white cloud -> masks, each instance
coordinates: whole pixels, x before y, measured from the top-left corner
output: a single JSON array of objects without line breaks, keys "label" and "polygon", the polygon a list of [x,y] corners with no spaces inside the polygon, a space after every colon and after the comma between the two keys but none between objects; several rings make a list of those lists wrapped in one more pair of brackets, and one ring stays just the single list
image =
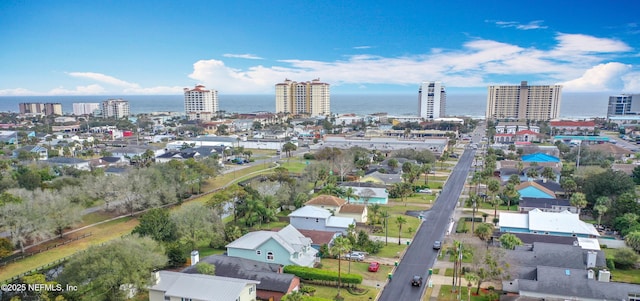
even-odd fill
[{"label": "white cloud", "polygon": [[0,96],[23,96],[36,95],[41,94],[27,89],[21,88],[16,88],[14,89],[6,89],[0,90]]},{"label": "white cloud", "polygon": [[560,83],[565,91],[590,91],[594,92],[610,90],[617,85],[617,81],[619,81],[621,75],[631,70],[632,66],[614,62],[610,63],[600,64],[586,71],[581,77],[568,81]]},{"label": "white cloud", "polygon": [[[517,45],[488,39],[471,39],[458,49],[434,48],[425,50],[424,54],[390,57],[369,54],[346,56],[334,61],[304,60],[293,58],[281,59],[270,65],[253,65],[249,67],[237,68],[224,60],[205,59],[195,62],[186,82],[180,82],[183,86],[158,86],[146,87],[105,74],[92,72],[68,72],[69,78],[94,81],[92,85],[78,85],[75,89],[57,88],[42,94],[69,95],[110,94],[180,94],[183,87],[188,86],[194,82],[203,84],[222,93],[234,94],[273,93],[274,85],[286,78],[298,81],[305,81],[318,78],[335,86],[350,85],[357,87],[367,87],[378,84],[408,86],[407,91],[413,91],[422,80],[441,80],[448,87],[482,87],[511,80],[516,84],[523,80],[532,82],[563,83],[568,91],[620,90],[624,86],[626,90],[637,90],[640,85],[637,78],[640,71],[635,67],[617,62],[618,57],[631,57],[633,49],[622,41],[579,34],[557,33],[555,37],[557,44],[548,49]],[[23,89],[0,90],[0,95],[38,95],[38,93]],[[251,56],[226,54],[225,57]]]},{"label": "white cloud", "polygon": [[[287,78],[299,81],[304,81],[318,78],[335,86],[346,84],[361,86],[376,84],[414,85],[426,79],[436,79],[445,82],[448,87],[480,87],[495,83],[493,79],[496,75],[516,77],[520,80],[556,82],[564,82],[569,90],[579,90],[590,91],[615,88],[622,85],[618,78],[627,72],[631,71],[632,67],[611,60],[612,52],[622,52],[630,50],[629,46],[620,41],[583,35],[557,34],[558,44],[550,50],[545,50],[484,39],[475,39],[465,43],[461,49],[433,49],[422,55],[395,57],[387,57],[371,55],[357,55],[349,56],[342,60],[332,61],[285,59],[278,61],[278,65],[268,66],[260,65],[242,69],[236,69],[219,60],[201,60],[195,63],[193,71],[189,77],[225,93],[272,93],[274,84]],[[589,47],[576,47],[580,42],[590,43]]]},{"label": "white cloud", "polygon": [[371,46],[357,46],[353,47],[353,49],[370,49],[373,47]]},{"label": "white cloud", "polygon": [[61,87],[55,88],[46,93],[48,95],[98,95],[105,94],[106,90],[102,86],[95,84],[85,86],[77,86],[75,89],[71,90]]},{"label": "white cloud", "polygon": [[640,72],[630,72],[621,77],[624,84],[623,91],[623,92],[628,93],[640,93]]},{"label": "white cloud", "polygon": [[69,72],[68,74],[73,77],[84,78],[104,83],[116,86],[128,88],[137,88],[140,86],[135,83],[130,83],[105,74],[90,72]]},{"label": "white cloud", "polygon": [[544,26],[541,24],[545,21],[541,20],[538,20],[532,21],[526,24],[521,24],[520,22],[512,21],[497,21],[485,20],[485,22],[489,23],[493,23],[502,28],[515,28],[521,30],[544,29],[548,28],[546,27],[548,26]]},{"label": "white cloud", "polygon": [[622,41],[608,38],[600,38],[582,34],[568,34],[560,33],[555,37],[559,44],[556,50],[565,53],[585,53],[589,52],[594,53],[602,53],[625,52],[630,51],[633,49]]},{"label": "white cloud", "polygon": [[234,58],[239,58],[257,60],[261,60],[264,58],[251,54],[223,54],[223,57]]}]

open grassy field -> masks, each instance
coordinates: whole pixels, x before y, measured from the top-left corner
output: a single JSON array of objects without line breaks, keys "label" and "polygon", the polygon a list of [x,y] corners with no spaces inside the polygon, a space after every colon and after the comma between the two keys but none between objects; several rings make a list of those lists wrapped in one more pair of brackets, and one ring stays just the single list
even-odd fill
[{"label": "open grassy field", "polygon": [[[378,272],[369,272],[368,269],[369,263],[365,262],[356,262],[352,261],[350,262],[346,260],[340,260],[341,268],[341,273],[349,273],[349,269],[352,274],[358,274],[363,276],[363,279],[367,280],[378,281],[382,283],[386,281],[387,275],[392,269],[393,267],[386,265],[380,265]],[[338,271],[338,260],[325,258],[326,259],[322,259],[322,267],[321,269],[325,270]]]},{"label": "open grassy field", "polygon": [[120,219],[92,227],[75,233],[70,237],[74,237],[91,232],[91,236],[87,237],[47,251],[42,253],[31,256],[17,262],[6,265],[0,269],[0,281],[6,280],[18,275],[29,272],[43,265],[54,262],[72,255],[80,251],[83,251],[92,246],[98,245],[130,233],[139,222],[135,219],[127,217]]},{"label": "open grassy field", "polygon": [[[352,301],[373,300],[378,293],[378,289],[371,287],[360,287],[367,289],[367,293],[360,295],[354,295],[348,292],[347,288],[340,289],[341,295],[345,301]],[[334,300],[334,298],[337,294],[337,287],[333,287],[316,285],[311,284],[309,285],[317,289],[314,295],[316,297],[324,298],[330,300]]]}]

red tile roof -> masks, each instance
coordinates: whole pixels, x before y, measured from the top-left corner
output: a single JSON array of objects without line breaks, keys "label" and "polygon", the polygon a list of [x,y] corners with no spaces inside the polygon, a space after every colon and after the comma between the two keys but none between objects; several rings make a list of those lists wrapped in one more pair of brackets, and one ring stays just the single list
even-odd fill
[{"label": "red tile roof", "polygon": [[595,127],[595,122],[593,121],[551,121],[550,124],[551,127]]},{"label": "red tile roof", "polygon": [[538,133],[534,132],[530,130],[523,130],[516,132],[516,135],[527,135],[525,134],[532,135],[541,135]]}]

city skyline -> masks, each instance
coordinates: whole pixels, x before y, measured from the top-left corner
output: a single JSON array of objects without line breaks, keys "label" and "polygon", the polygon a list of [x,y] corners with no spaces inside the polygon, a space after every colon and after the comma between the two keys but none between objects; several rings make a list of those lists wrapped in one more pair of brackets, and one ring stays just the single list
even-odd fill
[{"label": "city skyline", "polygon": [[223,94],[274,94],[274,85],[285,78],[306,79],[317,78],[331,85],[334,94],[381,93],[415,93],[423,81],[436,80],[446,84],[448,93],[485,93],[490,85],[513,85],[525,80],[534,85],[563,85],[563,92],[583,92],[636,93],[640,91],[640,28],[634,13],[640,5],[629,0],[603,4],[592,0],[578,3],[543,1],[525,7],[517,2],[501,0],[478,5],[469,1],[428,3],[415,1],[380,3],[357,1],[346,3],[336,1],[322,2],[283,1],[279,2],[122,1],[98,2],[48,1],[40,2],[4,2],[0,4],[0,40],[4,47],[0,55],[0,96],[41,95],[108,95],[181,94],[183,88],[202,84]]}]

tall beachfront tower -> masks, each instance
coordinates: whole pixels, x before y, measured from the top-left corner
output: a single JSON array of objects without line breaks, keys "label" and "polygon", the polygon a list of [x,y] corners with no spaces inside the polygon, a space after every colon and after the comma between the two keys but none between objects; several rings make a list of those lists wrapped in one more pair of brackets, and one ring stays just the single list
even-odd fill
[{"label": "tall beachfront tower", "polygon": [[529,86],[526,81],[522,81],[520,85],[488,86],[486,117],[488,119],[535,120],[543,121],[558,118],[560,113],[561,95],[562,85],[549,85]]},{"label": "tall beachfront tower", "polygon": [[219,111],[219,106],[217,90],[207,90],[204,85],[196,85],[194,89],[184,88],[185,115],[186,114],[189,120],[197,120],[210,121],[212,116]]},{"label": "tall beachfront tower", "polygon": [[286,79],[283,83],[279,83],[275,85],[276,103],[276,113],[306,114],[312,116],[325,116],[330,114],[330,84],[321,82],[319,78],[311,81],[303,82],[297,82]]},{"label": "tall beachfront tower", "polygon": [[445,117],[446,103],[446,96],[445,85],[444,87],[440,81],[433,81],[431,82],[423,82],[420,87],[418,93],[418,109],[420,117],[426,119],[432,119]]},{"label": "tall beachfront tower", "polygon": [[130,106],[128,101],[120,99],[109,99],[101,103],[102,118],[113,118],[118,119],[128,117],[130,114]]},{"label": "tall beachfront tower", "polygon": [[640,94],[623,94],[619,95],[610,96],[608,106],[607,117],[619,116],[630,115],[640,115]]}]

